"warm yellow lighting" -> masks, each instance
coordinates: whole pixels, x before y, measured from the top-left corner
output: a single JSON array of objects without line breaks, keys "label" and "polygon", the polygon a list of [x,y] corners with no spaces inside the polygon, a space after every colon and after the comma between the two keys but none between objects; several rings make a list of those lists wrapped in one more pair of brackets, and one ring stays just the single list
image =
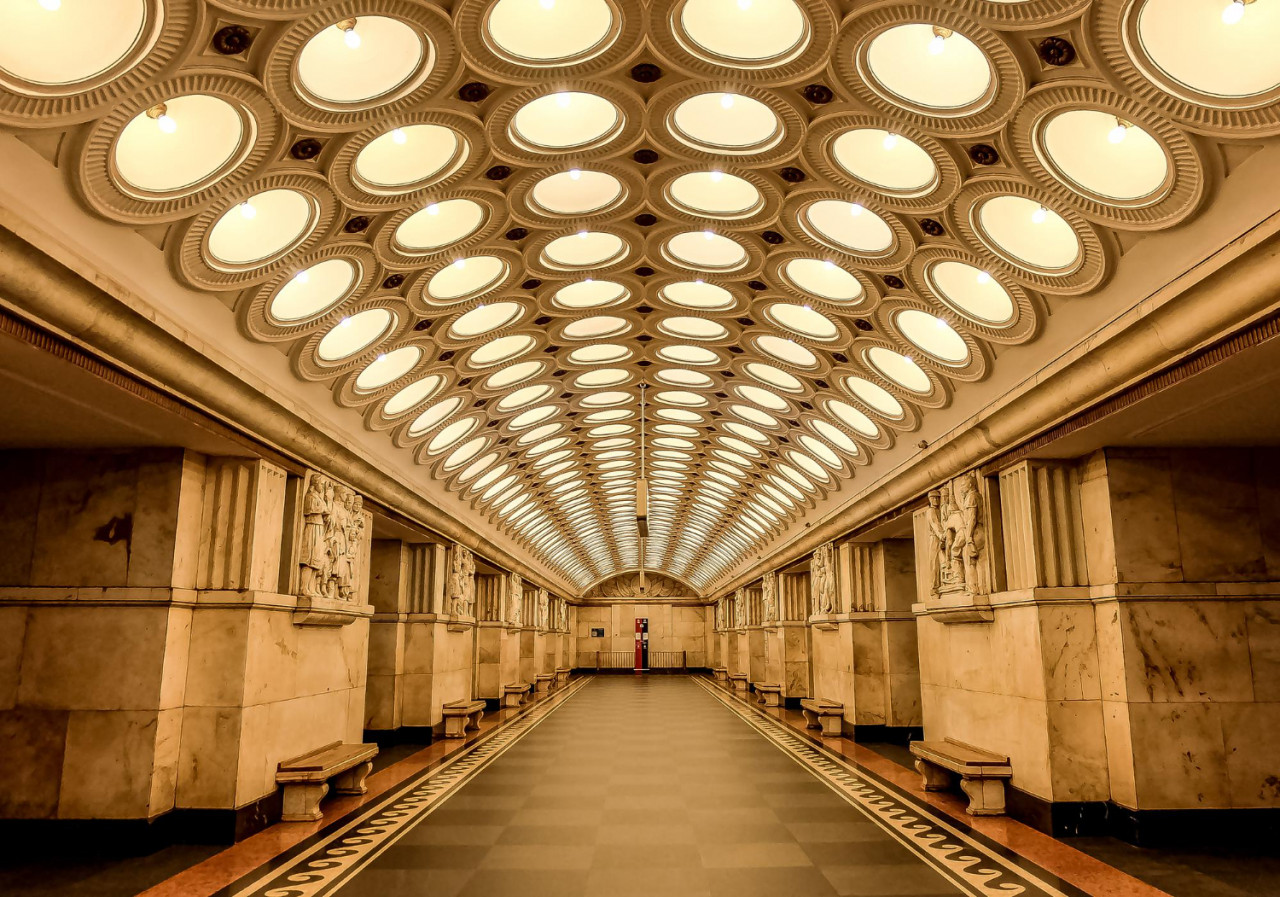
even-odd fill
[{"label": "warm yellow lighting", "polygon": [[1243,18],[1245,11],[1245,6],[1254,0],[1233,0],[1222,10],[1222,20],[1224,24],[1231,25],[1239,23]]},{"label": "warm yellow lighting", "polygon": [[1031,214],[1031,219],[1032,223],[1039,224],[1044,223],[1047,219],[1047,210],[1042,204]]},{"label": "warm yellow lighting", "polygon": [[344,42],[350,49],[356,49],[360,47],[361,43],[361,37],[356,31],[357,19],[353,17],[341,21],[335,26],[344,32]]},{"label": "warm yellow lighting", "polygon": [[251,220],[256,217],[257,211],[255,207],[247,200],[239,204],[239,210],[242,217],[247,220]]},{"label": "warm yellow lighting", "polygon": [[1127,135],[1127,131],[1133,124],[1117,117],[1115,126],[1108,132],[1108,139],[1110,143],[1115,144],[1121,143]]},{"label": "warm yellow lighting", "polygon": [[39,0],[39,5],[46,10],[51,11],[56,11],[60,9],[61,5],[61,0]]},{"label": "warm yellow lighting", "polygon": [[735,97],[732,93],[722,93],[720,99],[720,104],[722,108],[728,110],[734,105]]},{"label": "warm yellow lighting", "polygon": [[167,107],[165,103],[158,103],[147,110],[147,116],[156,121],[159,128],[163,133],[170,134],[174,133],[177,129],[177,124],[175,120],[167,114]]},{"label": "warm yellow lighting", "polygon": [[850,206],[850,215],[853,217],[858,217],[865,211],[864,207],[858,203],[852,203]]},{"label": "warm yellow lighting", "polygon": [[886,134],[883,140],[883,146],[885,150],[890,151],[896,147],[899,139],[897,135],[891,132]]},{"label": "warm yellow lighting", "polygon": [[400,128],[396,128],[392,130],[391,134],[393,142],[398,145],[403,145],[407,143],[407,134]]},{"label": "warm yellow lighting", "polygon": [[928,46],[928,50],[931,55],[940,55],[945,49],[945,41],[954,33],[949,29],[936,25],[931,28],[933,36],[930,41]]}]

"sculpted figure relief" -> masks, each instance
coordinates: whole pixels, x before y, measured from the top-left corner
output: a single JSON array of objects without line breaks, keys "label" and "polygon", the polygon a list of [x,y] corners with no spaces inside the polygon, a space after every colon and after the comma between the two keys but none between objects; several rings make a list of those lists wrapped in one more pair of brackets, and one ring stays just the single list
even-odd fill
[{"label": "sculpted figure relief", "polygon": [[475,564],[473,555],[467,548],[455,544],[452,551],[449,583],[450,613],[456,616],[469,616],[473,614],[475,599]]},{"label": "sculpted figure relief", "polygon": [[523,583],[521,575],[514,572],[510,574],[508,620],[512,624],[516,626],[521,625],[523,598]]},{"label": "sculpted figure relief", "polygon": [[814,551],[810,571],[813,612],[819,615],[828,615],[834,613],[836,593],[834,553],[833,543],[825,543]]},{"label": "sculpted figure relief", "polygon": [[987,569],[985,511],[978,485],[976,472],[970,471],[930,492],[926,515],[930,541],[928,555],[933,564],[932,577],[934,594],[962,591],[974,595],[988,595],[991,588]]},{"label": "sculpted figure relief", "polygon": [[764,622],[773,622],[778,619],[777,610],[777,575],[771,572],[764,575],[762,579],[762,599]]},{"label": "sculpted figure relief", "polygon": [[537,624],[538,628],[547,629],[549,622],[549,594],[545,588],[539,588],[537,592]]},{"label": "sculpted figure relief", "polygon": [[745,589],[740,588],[735,591],[734,598],[734,628],[741,629],[746,627],[746,602]]},{"label": "sculpted figure relief", "polygon": [[567,601],[558,598],[559,631],[569,632],[569,611]]},{"label": "sculpted figure relief", "polygon": [[353,601],[359,596],[360,587],[359,578],[361,552],[365,536],[365,523],[360,495],[320,474],[312,474],[308,481],[302,509],[302,531],[299,549],[299,596],[312,599],[323,598]]}]

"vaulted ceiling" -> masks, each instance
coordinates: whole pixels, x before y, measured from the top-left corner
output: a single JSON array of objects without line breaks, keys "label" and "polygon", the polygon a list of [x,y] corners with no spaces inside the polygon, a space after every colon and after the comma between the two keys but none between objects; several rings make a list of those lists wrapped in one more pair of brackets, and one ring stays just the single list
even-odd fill
[{"label": "vaulted ceiling", "polygon": [[[581,589],[642,564],[705,591],[770,539],[785,533],[953,398],[959,385],[988,378],[1003,348],[1038,340],[1050,313],[1103,287],[1135,235],[1178,227],[1206,209],[1223,162],[1215,143],[1280,131],[1280,2],[1271,0],[968,0],[859,4],[801,0],[349,0],[0,0],[0,124],[26,133],[64,134],[55,159],[90,213],[156,235],[178,283],[215,294],[236,312],[242,339],[278,345],[298,378],[331,384],[333,402],[354,409],[434,478]],[[637,530],[637,483],[648,483],[648,540]]]}]

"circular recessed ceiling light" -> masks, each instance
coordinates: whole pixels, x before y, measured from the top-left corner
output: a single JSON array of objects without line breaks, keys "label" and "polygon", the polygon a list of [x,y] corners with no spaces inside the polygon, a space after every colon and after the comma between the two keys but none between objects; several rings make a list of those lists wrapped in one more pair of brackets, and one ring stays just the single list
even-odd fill
[{"label": "circular recessed ceiling light", "polygon": [[918,348],[934,358],[947,364],[960,365],[967,363],[970,357],[970,350],[963,338],[944,320],[926,312],[915,309],[906,309],[894,315],[894,323],[905,338]]},{"label": "circular recessed ceiling light", "polygon": [[806,347],[799,344],[792,340],[766,334],[755,338],[756,347],[762,352],[776,359],[792,366],[804,369],[812,369],[818,365],[818,357]]},{"label": "circular recessed ceiling light", "polygon": [[953,261],[943,261],[929,267],[926,275],[934,289],[944,301],[966,316],[982,323],[997,326],[1011,322],[1015,312],[1013,300],[1003,286],[990,274],[965,263]]},{"label": "circular recessed ceiling light", "polygon": [[482,345],[473,351],[468,358],[468,363],[473,367],[487,367],[507,361],[519,356],[532,349],[536,342],[533,337],[522,334],[509,335],[511,336],[500,337]]},{"label": "circular recessed ceiling light", "polygon": [[721,61],[776,65],[782,64],[803,51],[809,42],[809,25],[803,13],[793,0],[688,0],[680,11],[679,22],[684,37],[698,50]]},{"label": "circular recessed ceiling light", "polygon": [[742,398],[769,410],[784,413],[790,410],[790,405],[786,400],[763,388],[747,384],[741,384],[734,387],[734,391]]},{"label": "circular recessed ceiling light", "polygon": [[845,131],[831,145],[832,158],[848,175],[871,186],[893,194],[918,196],[933,190],[939,179],[939,171],[931,156],[916,143],[895,133],[876,128],[861,128]]},{"label": "circular recessed ceiling light", "polygon": [[1062,272],[1077,266],[1081,257],[1081,244],[1073,229],[1059,214],[1028,198],[1011,195],[999,195],[985,201],[977,209],[979,231],[994,249],[1016,264],[1053,272]]},{"label": "circular recessed ceiling light", "polygon": [[489,443],[488,438],[481,435],[454,450],[444,462],[442,467],[446,471],[452,471],[467,463],[486,448]]},{"label": "circular recessed ceiling light", "polygon": [[658,328],[664,333],[675,338],[697,340],[720,340],[726,338],[729,334],[728,330],[720,323],[711,319],[689,316],[675,316],[666,318],[659,322]]},{"label": "circular recessed ceiling light", "polygon": [[835,340],[839,335],[839,330],[829,318],[807,306],[802,306],[789,303],[774,303],[766,307],[765,313],[775,324],[803,337],[817,341],[828,342]]},{"label": "circular recessed ceiling light", "polygon": [[444,386],[445,380],[441,375],[432,374],[422,378],[402,388],[383,404],[383,415],[389,417],[393,417],[405,412],[436,394]]},{"label": "circular recessed ceiling light", "polygon": [[720,310],[732,307],[735,301],[733,294],[722,287],[699,280],[677,282],[666,285],[659,290],[659,297],[673,305],[696,309]]},{"label": "circular recessed ceiling light", "polygon": [[601,307],[615,304],[626,299],[631,294],[623,285],[608,281],[600,281],[590,279],[560,288],[553,296],[553,303],[560,307],[575,310]]},{"label": "circular recessed ceiling light", "polygon": [[1280,9],[1272,2],[1238,3],[1197,0],[1148,0],[1140,6],[1137,16],[1137,35],[1141,48],[1168,78],[1205,96],[1240,99],[1270,92],[1280,85],[1280,55],[1273,51],[1280,36]]},{"label": "circular recessed ceiling light", "polygon": [[864,298],[864,289],[860,281],[852,274],[831,261],[812,258],[797,258],[789,261],[782,267],[782,273],[796,289],[822,300],[835,303],[854,303]]},{"label": "circular recessed ceiling light", "polygon": [[892,230],[882,217],[858,204],[839,200],[820,200],[806,207],[803,214],[811,232],[835,248],[867,255],[879,255],[891,250],[896,241]]},{"label": "circular recessed ceiling light", "polygon": [[709,231],[699,232],[685,232],[672,237],[667,241],[666,250],[672,259],[678,263],[692,268],[710,271],[729,271],[742,267],[748,261],[748,254],[745,248],[730,238]]},{"label": "circular recessed ceiling light", "polygon": [[65,87],[89,80],[119,64],[138,46],[147,17],[147,3],[142,0],[63,0],[58,6],[49,7],[50,0],[6,0],[0,7],[4,28],[0,38],[0,70],[27,84]]},{"label": "circular recessed ceiling light", "polygon": [[404,346],[389,353],[380,355],[363,370],[356,378],[355,385],[357,391],[367,392],[382,388],[408,373],[422,359],[423,351],[419,346]]},{"label": "circular recessed ceiling light", "polygon": [[358,271],[355,265],[345,259],[330,259],[318,263],[298,272],[276,291],[270,301],[268,308],[269,316],[277,322],[293,323],[315,317],[329,310],[345,299],[358,278]]},{"label": "circular recessed ceiling light", "polygon": [[708,349],[699,346],[681,345],[673,345],[660,348],[657,355],[663,360],[672,363],[699,366],[707,366],[719,364],[721,360],[718,354]]},{"label": "circular recessed ceiling light", "polygon": [[480,425],[478,420],[473,417],[468,417],[451,423],[439,431],[428,444],[427,449],[428,454],[439,454],[460,442],[468,436]]},{"label": "circular recessed ceiling light", "polygon": [[707,388],[713,385],[713,381],[709,376],[697,371],[675,368],[677,369],[664,369],[659,371],[656,376],[659,381],[670,385],[694,388]]},{"label": "circular recessed ceiling light", "polygon": [[629,372],[622,369],[602,368],[582,373],[573,380],[575,387],[590,389],[614,386],[624,383],[629,380],[631,376]]},{"label": "circular recessed ceiling light", "polygon": [[508,274],[508,264],[500,258],[492,256],[475,256],[455,260],[431,277],[426,287],[426,292],[431,299],[441,302],[453,302],[480,295],[496,286]]},{"label": "circular recessed ceiling light", "polygon": [[1131,202],[1151,197],[1167,184],[1170,166],[1169,158],[1160,144],[1143,129],[1110,113],[1077,108],[1054,115],[1043,127],[1041,139],[1050,170],[1072,188],[1106,200]]},{"label": "circular recessed ceiling light", "polygon": [[193,94],[170,99],[137,115],[124,127],[114,146],[115,171],[125,187],[151,194],[169,194],[195,191],[228,173],[248,150],[242,113],[225,100],[212,96]]},{"label": "circular recessed ceiling light", "polygon": [[504,413],[516,410],[542,401],[550,396],[554,391],[554,387],[547,384],[538,384],[524,387],[516,390],[500,399],[496,405],[497,410]]},{"label": "circular recessed ceiling light", "polygon": [[678,207],[694,215],[727,218],[740,218],[749,216],[759,211],[763,204],[763,198],[759,190],[749,181],[743,178],[718,171],[694,172],[679,176],[668,185],[667,190],[671,201]]},{"label": "circular recessed ceiling light", "polygon": [[861,411],[841,400],[832,399],[824,402],[827,412],[854,431],[870,438],[875,438],[880,432],[879,426]]},{"label": "circular recessed ceiling light", "polygon": [[851,393],[870,407],[889,418],[894,419],[901,419],[905,413],[903,406],[890,392],[862,377],[850,376],[843,379],[844,383]]},{"label": "circular recessed ceiling light", "polygon": [[932,383],[926,373],[911,359],[899,353],[876,345],[867,352],[867,362],[889,380],[912,392],[920,394],[927,394],[932,391]]},{"label": "circular recessed ceiling light", "polygon": [[238,266],[255,265],[282,254],[303,241],[313,230],[317,217],[317,206],[311,198],[299,191],[290,189],[273,189],[255,195],[226,211],[213,226],[208,235],[208,251],[213,261]]},{"label": "circular recessed ceiling light", "polygon": [[544,214],[568,216],[589,215],[608,208],[618,202],[624,194],[624,187],[618,179],[608,173],[574,168],[542,178],[534,185],[529,194],[529,204],[534,211]]},{"label": "circular recessed ceiling light", "polygon": [[568,357],[569,361],[576,364],[607,364],[621,361],[630,357],[632,353],[628,347],[620,345],[603,343],[579,348],[572,351]]},{"label": "circular recessed ceiling light", "polygon": [[453,199],[437,203],[431,203],[406,219],[397,227],[394,237],[396,248],[408,253],[424,253],[437,251],[465,240],[482,226],[487,216],[486,208],[470,199]]},{"label": "circular recessed ceiling light", "polygon": [[353,168],[356,182],[371,192],[401,192],[442,178],[457,170],[466,159],[468,147],[455,131],[447,127],[429,124],[417,124],[393,129],[370,141],[356,156]]},{"label": "circular recessed ceiling light", "polygon": [[[510,429],[517,431],[537,425],[557,415],[560,411],[554,406],[539,406],[522,412],[509,422]],[[532,437],[526,441],[522,436],[521,444],[533,441]],[[540,427],[539,431],[545,430]]]},{"label": "circular recessed ceiling light", "polygon": [[622,113],[612,102],[594,94],[583,92],[560,92],[539,97],[524,105],[513,116],[510,127],[512,138],[523,145],[536,150],[572,150],[599,143],[617,133],[623,125]]},{"label": "circular recessed ceiling light", "polygon": [[620,391],[607,391],[588,395],[582,401],[582,406],[599,408],[630,404],[636,399],[632,394]]},{"label": "circular recessed ceiling light", "polygon": [[613,31],[613,15],[609,4],[601,0],[499,0],[490,10],[485,24],[490,38],[498,50],[519,63],[548,65],[581,60],[587,55],[604,49],[604,43]]},{"label": "circular recessed ceiling light", "polygon": [[918,107],[936,110],[956,110],[977,105],[992,94],[994,78],[992,67],[984,52],[963,35],[932,24],[911,23],[889,28],[874,38],[867,50],[867,64],[872,80],[894,97]]},{"label": "circular recessed ceiling light", "polygon": [[751,406],[736,404],[731,406],[729,410],[738,417],[758,425],[773,428],[779,425],[778,420],[769,414]]},{"label": "circular recessed ceiling light", "polygon": [[627,332],[631,329],[631,323],[627,319],[613,316],[594,316],[573,321],[566,325],[561,332],[565,339],[574,340],[599,340],[620,335]]},{"label": "circular recessed ceiling light", "polygon": [[524,309],[519,303],[505,301],[479,306],[465,313],[455,320],[449,327],[449,336],[458,339],[471,339],[506,326],[520,317]]},{"label": "circular recessed ceiling light", "polygon": [[490,375],[485,381],[485,388],[492,390],[503,389],[532,378],[536,376],[546,369],[548,363],[540,361],[524,361],[504,368]]},{"label": "circular recessed ceiling light", "polygon": [[810,419],[809,424],[818,434],[842,451],[851,456],[857,457],[859,453],[858,444],[838,428],[823,420],[817,419]]},{"label": "circular recessed ceiling light", "polygon": [[366,103],[393,93],[413,80],[419,80],[428,74],[431,64],[423,36],[399,19],[374,15],[345,20],[322,29],[303,46],[296,63],[297,81],[317,101],[338,106]]},{"label": "circular recessed ceiling light", "polygon": [[[462,399],[455,396],[442,400],[423,411],[410,425],[408,429],[408,436],[413,437],[418,436],[437,426],[462,406]],[[497,475],[501,475],[499,471],[493,471]],[[479,483],[476,483],[477,488],[481,488]]]},{"label": "circular recessed ceiling light", "polygon": [[776,145],[784,135],[783,126],[777,115],[764,103],[751,97],[730,93],[705,93],[686,99],[677,106],[671,117],[671,130],[682,141],[698,149],[714,152],[753,153],[764,151]]},{"label": "circular recessed ceiling light", "polygon": [[745,366],[746,373],[765,384],[784,391],[796,393],[803,391],[804,385],[802,381],[790,374],[775,367],[757,362],[748,362]]},{"label": "circular recessed ceiling light", "polygon": [[542,251],[544,263],[561,268],[594,268],[614,263],[627,254],[629,247],[622,238],[612,233],[580,231],[551,241]]},{"label": "circular recessed ceiling light", "polygon": [[317,346],[316,353],[321,361],[330,363],[342,360],[360,352],[385,335],[395,322],[395,316],[386,309],[372,308],[343,319],[322,338]]}]

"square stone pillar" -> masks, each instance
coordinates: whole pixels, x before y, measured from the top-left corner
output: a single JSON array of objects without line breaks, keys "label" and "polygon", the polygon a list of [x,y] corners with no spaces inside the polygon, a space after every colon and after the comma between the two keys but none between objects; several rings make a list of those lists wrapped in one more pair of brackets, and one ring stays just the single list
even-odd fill
[{"label": "square stone pillar", "polygon": [[477,624],[476,697],[491,700],[502,700],[502,686],[518,682],[520,668],[520,628],[511,620],[510,578],[502,574],[478,574],[476,578],[476,598],[480,616]]},{"label": "square stone pillar", "polygon": [[748,663],[747,673],[750,682],[766,682],[768,673],[766,645],[766,626],[762,598],[762,589],[758,586],[751,586],[746,588]]},{"label": "square stone pillar", "polygon": [[766,682],[780,684],[782,698],[794,701],[811,695],[810,641],[808,624],[812,603],[810,574],[806,569],[776,574],[778,619],[766,624],[765,634]]}]

